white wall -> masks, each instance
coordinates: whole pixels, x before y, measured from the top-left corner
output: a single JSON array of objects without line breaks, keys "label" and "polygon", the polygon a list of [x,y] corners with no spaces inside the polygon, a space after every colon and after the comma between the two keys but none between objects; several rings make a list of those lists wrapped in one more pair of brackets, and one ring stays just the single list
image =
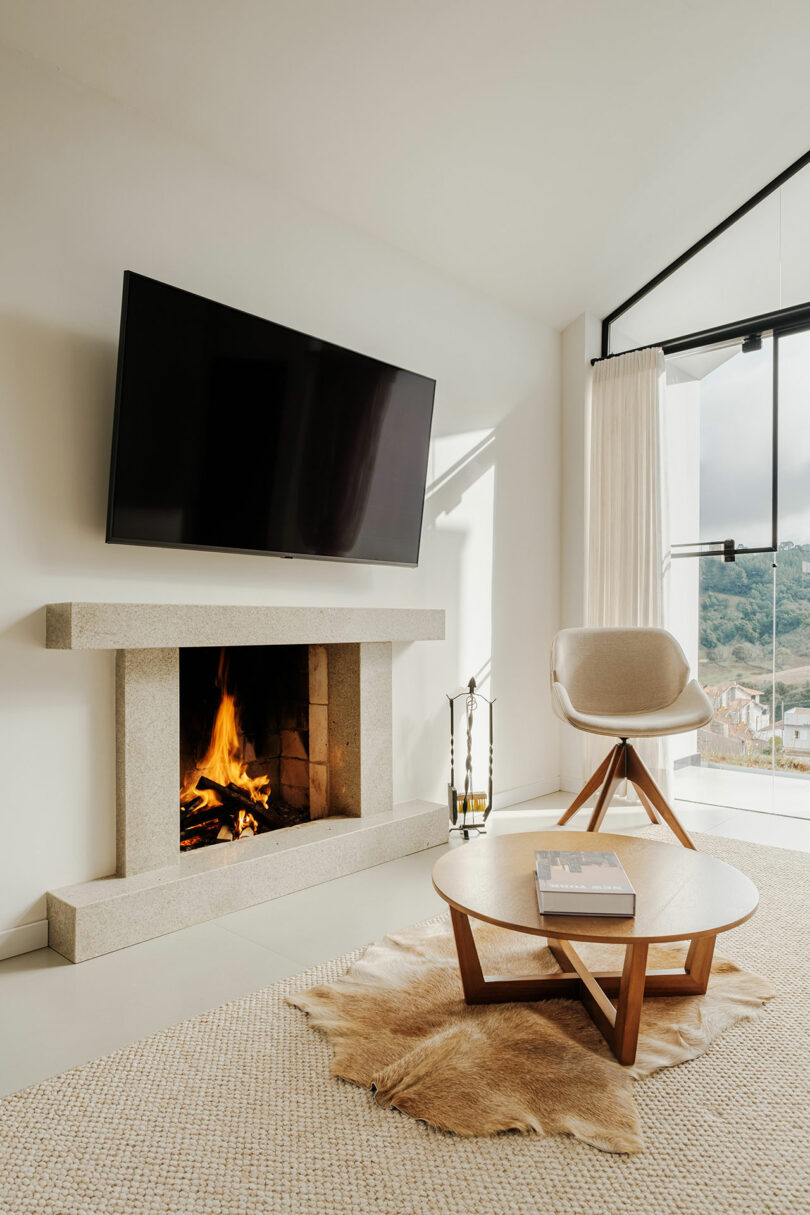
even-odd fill
[{"label": "white wall", "polygon": [[[0,865],[0,931],[42,917],[44,890],[108,873],[114,868],[113,655],[44,650],[44,603],[72,599],[138,601],[436,606],[447,610],[448,642],[398,647],[395,664],[395,795],[443,799],[447,752],[445,691],[490,668],[496,697],[496,788],[558,787],[557,729],[546,694],[546,661],[559,606],[559,403],[557,335],[278,192],[273,192],[32,59],[0,51],[0,149],[2,156],[0,279],[0,511],[0,743],[2,850]],[[411,570],[115,546],[103,542],[121,279],[128,267],[437,378],[436,418],[421,563]]]},{"label": "white wall", "polygon": [[[561,627],[576,627],[584,624],[587,511],[587,472],[589,456],[589,424],[591,369],[590,359],[599,355],[601,330],[599,321],[590,314],[583,314],[570,323],[560,336],[561,353],[562,461],[561,504],[561,568],[560,619]],[[561,788],[578,793],[587,775],[583,769],[583,735],[564,723],[560,728]]]}]

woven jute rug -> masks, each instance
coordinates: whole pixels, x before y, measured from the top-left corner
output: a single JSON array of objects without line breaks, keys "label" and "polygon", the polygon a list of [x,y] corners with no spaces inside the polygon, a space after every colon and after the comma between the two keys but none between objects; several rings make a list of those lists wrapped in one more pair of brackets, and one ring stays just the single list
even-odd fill
[{"label": "woven jute rug", "polygon": [[521,1215],[543,1210],[556,1215],[646,1215],[662,1213],[793,1213],[810,1209],[807,896],[810,855],[703,836],[698,845],[748,873],[761,889],[761,906],[754,919],[723,937],[724,956],[771,982],[778,995],[759,1016],[730,1025],[698,1058],[637,1080],[632,1088],[646,1147],[634,1155],[603,1152],[570,1135],[503,1134],[460,1137],[379,1104],[370,1091],[332,1077],[330,1043],[287,998],[336,981],[363,955],[361,950],[208,1013],[0,1101],[0,1210],[5,1215],[176,1215],[259,1215],[269,1211],[299,1215]]}]

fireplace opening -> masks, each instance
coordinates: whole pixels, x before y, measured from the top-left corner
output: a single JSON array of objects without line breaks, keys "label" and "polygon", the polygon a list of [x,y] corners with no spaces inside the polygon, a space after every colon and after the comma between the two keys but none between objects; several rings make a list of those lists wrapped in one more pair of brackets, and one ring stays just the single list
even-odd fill
[{"label": "fireplace opening", "polygon": [[290,826],[328,814],[327,655],[325,647],[298,645],[192,648],[180,650],[180,849],[186,851]]}]

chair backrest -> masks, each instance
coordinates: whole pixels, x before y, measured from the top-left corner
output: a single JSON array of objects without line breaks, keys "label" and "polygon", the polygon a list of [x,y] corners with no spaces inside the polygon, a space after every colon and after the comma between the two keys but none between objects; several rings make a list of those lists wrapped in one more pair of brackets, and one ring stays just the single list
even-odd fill
[{"label": "chair backrest", "polygon": [[574,707],[580,712],[610,715],[651,711],[671,705],[684,689],[689,679],[689,665],[677,640],[663,628],[572,628],[561,630],[554,639],[552,650],[552,681],[563,685]]}]

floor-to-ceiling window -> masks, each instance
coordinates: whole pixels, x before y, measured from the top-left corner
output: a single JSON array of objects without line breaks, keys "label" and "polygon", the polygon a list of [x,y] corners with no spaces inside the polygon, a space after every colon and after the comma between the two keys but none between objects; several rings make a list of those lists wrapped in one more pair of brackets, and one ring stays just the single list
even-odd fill
[{"label": "floor-to-ceiling window", "polygon": [[[673,558],[670,579],[671,623],[714,706],[714,721],[703,730],[672,740],[676,794],[681,798],[810,818],[810,399],[810,332],[804,331],[763,340],[760,348],[743,353],[740,345],[670,359],[666,411],[669,430],[670,518]],[[735,560],[698,554],[733,539]],[[778,419],[777,459],[773,460],[773,412]],[[775,526],[776,551],[749,551],[771,545],[772,522]]]},{"label": "floor-to-ceiling window", "polygon": [[[669,571],[670,624],[714,706],[714,721],[705,729],[671,739],[676,797],[764,812],[810,817],[810,297],[810,170],[807,166],[615,321],[611,331],[610,352],[663,342],[667,357],[666,415],[672,560]],[[768,324],[718,333],[737,319],[771,315]],[[705,343],[671,337],[715,331]]]},{"label": "floor-to-ceiling window", "polygon": [[[762,811],[802,815],[810,813],[810,732],[793,723],[810,720],[810,476],[810,431],[805,452],[798,426],[802,411],[801,365],[810,383],[810,334],[763,340],[759,348],[743,351],[741,344],[676,356],[669,359],[667,401],[670,526],[673,554],[670,576],[670,619],[714,708],[714,721],[701,731],[672,739],[676,794],[683,798]],[[774,409],[780,424],[775,471],[773,457]],[[728,561],[715,550],[733,540],[734,561]],[[775,522],[777,551],[751,551],[771,548]],[[775,356],[779,363],[779,376],[772,374]]]}]

